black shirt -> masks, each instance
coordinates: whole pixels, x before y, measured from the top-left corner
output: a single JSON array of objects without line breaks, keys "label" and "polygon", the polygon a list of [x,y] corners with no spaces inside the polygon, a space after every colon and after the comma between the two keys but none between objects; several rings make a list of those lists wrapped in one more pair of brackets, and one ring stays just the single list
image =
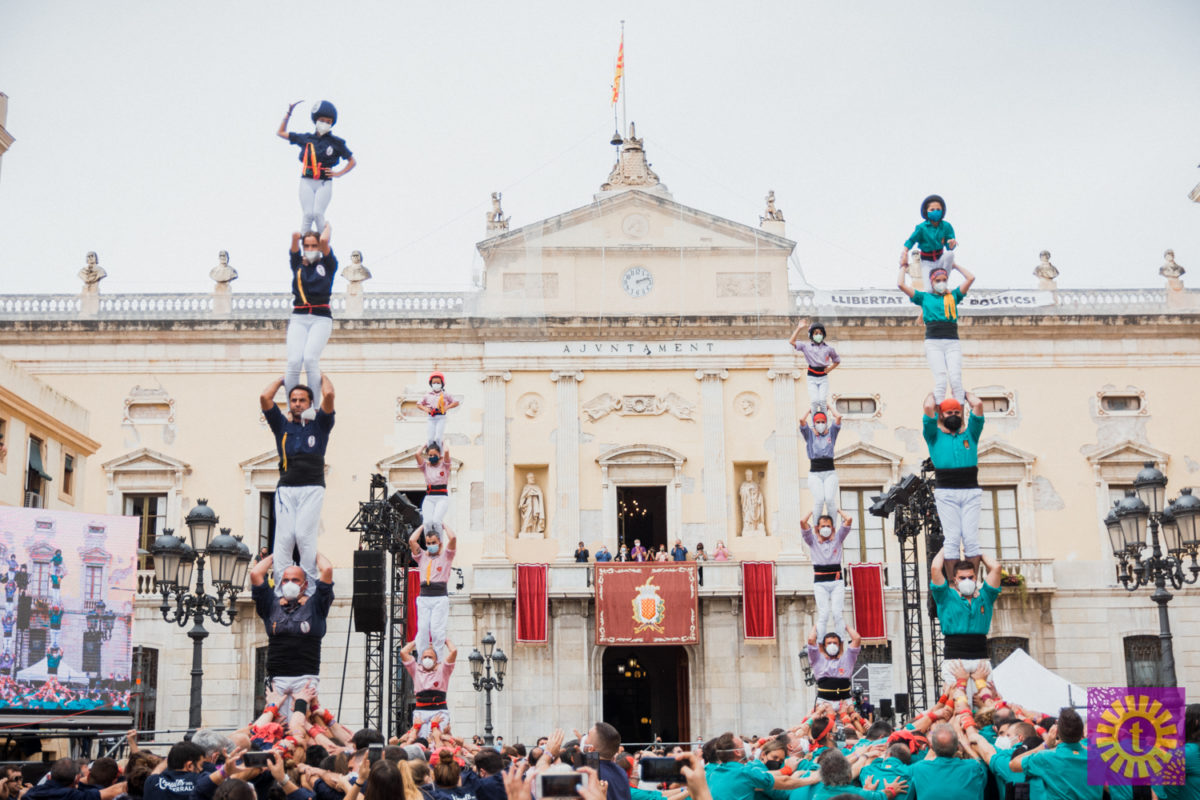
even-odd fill
[{"label": "black shirt", "polygon": [[329,306],[335,274],[338,268],[338,262],[332,250],[312,264],[304,263],[301,250],[293,251],[289,250],[289,262],[293,276],[290,289],[293,295],[293,314],[309,314],[328,317],[332,316]]},{"label": "black shirt", "polygon": [[324,486],[324,457],[329,435],[335,421],[334,415],[318,409],[314,420],[296,423],[287,417],[275,405],[262,413],[276,438],[277,451],[280,456],[278,486]]},{"label": "black shirt", "polygon": [[317,582],[315,591],[304,604],[292,603],[284,606],[266,581],[251,588],[258,614],[264,623],[268,637],[267,664],[266,669],[268,676],[291,676],[316,675],[320,673],[321,641],[326,632],[326,618],[334,597],[332,583]]}]

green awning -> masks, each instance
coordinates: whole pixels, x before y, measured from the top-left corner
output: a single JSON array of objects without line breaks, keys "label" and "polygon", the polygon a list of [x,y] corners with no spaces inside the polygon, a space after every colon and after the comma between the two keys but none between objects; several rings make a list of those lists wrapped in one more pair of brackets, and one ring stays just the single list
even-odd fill
[{"label": "green awning", "polygon": [[49,481],[53,480],[52,476],[46,472],[43,466],[40,451],[40,447],[36,446],[31,446],[29,452],[29,468],[40,475],[43,479]]}]

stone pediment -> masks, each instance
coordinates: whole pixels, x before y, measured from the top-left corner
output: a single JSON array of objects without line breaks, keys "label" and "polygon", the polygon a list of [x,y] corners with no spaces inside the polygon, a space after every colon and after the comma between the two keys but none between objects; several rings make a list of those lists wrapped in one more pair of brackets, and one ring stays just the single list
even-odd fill
[{"label": "stone pediment", "polygon": [[982,442],[978,447],[977,459],[980,466],[989,465],[1008,465],[1013,464],[1030,465],[1037,459],[1035,455],[1007,443],[995,439]]},{"label": "stone pediment", "polygon": [[177,459],[148,448],[141,448],[113,459],[102,464],[103,470],[110,473],[115,472],[181,472],[185,474],[190,473],[190,465]]},{"label": "stone pediment", "polygon": [[1129,439],[1109,446],[1085,450],[1085,455],[1092,466],[1097,483],[1103,481],[1109,483],[1131,483],[1145,462],[1153,462],[1157,469],[1165,472],[1170,455],[1147,445]]},{"label": "stone pediment", "polygon": [[638,190],[630,190],[478,242],[477,248],[487,262],[495,255],[510,252],[524,257],[529,249],[575,251],[604,249],[637,252],[652,252],[658,248],[692,248],[700,250],[756,249],[786,256],[796,247],[793,241],[753,226],[733,221],[686,206],[673,200]]},{"label": "stone pediment", "polygon": [[278,452],[274,449],[270,449],[244,461],[239,462],[239,467],[246,471],[252,471],[265,469],[278,470],[279,458]]},{"label": "stone pediment", "polygon": [[896,482],[899,478],[899,469],[903,459],[900,455],[865,442],[859,442],[835,453],[835,463],[843,486],[882,486]]},{"label": "stone pediment", "polygon": [[645,444],[633,444],[613,448],[606,451],[595,459],[602,467],[618,465],[670,465],[675,467],[682,466],[686,459],[682,454],[665,447]]}]

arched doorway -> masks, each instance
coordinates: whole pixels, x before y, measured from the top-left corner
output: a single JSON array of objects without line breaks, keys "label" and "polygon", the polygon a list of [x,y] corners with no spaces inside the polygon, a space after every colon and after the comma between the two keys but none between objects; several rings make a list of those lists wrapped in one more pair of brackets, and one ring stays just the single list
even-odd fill
[{"label": "arched doorway", "polygon": [[617,727],[623,743],[640,743],[653,742],[656,736],[667,742],[690,741],[689,675],[687,651],[681,646],[606,647],[602,661],[603,720]]}]

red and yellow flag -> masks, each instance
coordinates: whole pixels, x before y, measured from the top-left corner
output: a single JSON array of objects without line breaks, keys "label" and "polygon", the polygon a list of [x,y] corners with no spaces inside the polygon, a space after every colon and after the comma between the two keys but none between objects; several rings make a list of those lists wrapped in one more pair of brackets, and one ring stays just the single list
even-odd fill
[{"label": "red and yellow flag", "polygon": [[611,94],[611,104],[615,105],[619,96],[621,83],[623,76],[624,66],[623,43],[623,33],[622,36],[617,56]]}]

